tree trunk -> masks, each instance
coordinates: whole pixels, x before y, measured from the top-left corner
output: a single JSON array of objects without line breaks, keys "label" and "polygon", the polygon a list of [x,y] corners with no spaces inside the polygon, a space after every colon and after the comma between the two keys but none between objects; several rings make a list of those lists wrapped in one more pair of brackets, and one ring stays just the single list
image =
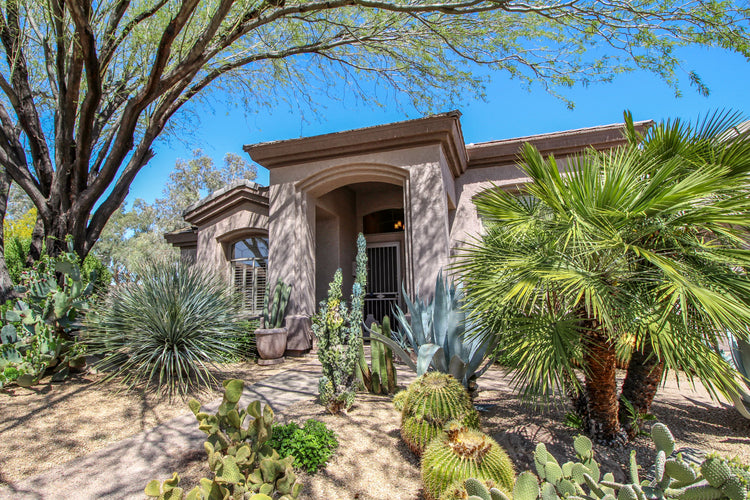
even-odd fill
[{"label": "tree trunk", "polygon": [[45,233],[44,228],[44,220],[38,215],[32,232],[30,248],[26,258],[25,266],[30,267],[41,258],[43,251]]},{"label": "tree trunk", "polygon": [[14,288],[5,259],[4,246],[4,223],[7,207],[8,196],[10,189],[11,181],[6,169],[3,167],[0,171],[0,303],[4,304],[6,301],[15,297],[15,293]]},{"label": "tree trunk", "polygon": [[635,438],[640,422],[632,420],[634,416],[630,415],[626,406],[621,400],[626,399],[634,408],[636,415],[648,413],[661,381],[664,368],[664,361],[655,354],[649,335],[646,337],[640,350],[634,348],[620,397],[619,417],[620,423],[631,441]]},{"label": "tree trunk", "polygon": [[584,421],[591,436],[606,444],[614,444],[622,442],[624,438],[620,429],[618,417],[618,406],[616,376],[616,359],[614,346],[606,334],[596,322],[590,322],[590,327],[584,335],[584,352],[583,356],[585,375],[587,407]]}]

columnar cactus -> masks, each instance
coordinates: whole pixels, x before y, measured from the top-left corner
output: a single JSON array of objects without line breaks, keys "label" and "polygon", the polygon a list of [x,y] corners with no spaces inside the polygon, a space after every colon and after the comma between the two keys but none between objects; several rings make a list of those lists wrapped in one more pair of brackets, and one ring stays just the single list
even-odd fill
[{"label": "columnar cactus", "polygon": [[284,320],[286,310],[291,292],[291,285],[285,284],[280,278],[276,284],[274,291],[271,290],[270,282],[267,283],[263,304],[263,309],[262,313],[264,322],[264,328],[269,329],[280,328]]},{"label": "columnar cactus", "polygon": [[422,460],[422,475],[426,499],[431,500],[438,499],[455,481],[473,478],[480,480],[492,480],[500,490],[510,491],[513,487],[515,473],[511,460],[503,449],[494,440],[484,433],[466,427],[457,422],[452,422],[447,427],[447,432],[433,440],[425,450]]},{"label": "columnar cactus", "polygon": [[[379,394],[389,394],[394,393],[397,385],[396,371],[393,362],[393,352],[386,344],[373,340],[371,342],[371,369],[368,365],[366,360],[363,346],[360,348],[359,359],[356,372],[358,379],[370,393]],[[371,330],[388,338],[391,336],[389,316],[384,316],[382,327],[375,324],[372,325]]]},{"label": "columnar cactus", "polygon": [[319,313],[313,317],[313,328],[318,344],[318,356],[322,366],[323,375],[319,381],[319,393],[321,402],[330,412],[335,414],[349,409],[355,400],[357,381],[355,371],[362,343],[362,327],[365,289],[367,278],[366,240],[360,232],[357,240],[356,277],[352,289],[350,308],[342,299],[342,269],[337,270],[329,286],[328,299],[320,303]]},{"label": "columnar cactus", "polygon": [[468,427],[478,429],[479,425],[479,417],[464,387],[454,378],[450,375],[437,372],[428,372],[411,384],[407,392],[402,413],[401,435],[407,445],[415,454],[420,455],[431,441],[443,432],[443,428],[449,421],[458,420]]}]

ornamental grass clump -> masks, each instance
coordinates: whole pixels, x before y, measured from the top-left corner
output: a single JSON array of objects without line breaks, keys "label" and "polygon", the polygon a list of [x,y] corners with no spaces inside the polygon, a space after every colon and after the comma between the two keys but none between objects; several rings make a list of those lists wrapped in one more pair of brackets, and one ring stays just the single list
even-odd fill
[{"label": "ornamental grass clump", "polygon": [[238,304],[227,285],[219,277],[184,262],[168,262],[153,260],[143,263],[136,272],[139,280],[112,289],[106,301],[95,314],[90,316],[88,339],[92,352],[103,357],[96,368],[112,372],[110,377],[121,376],[124,383],[130,388],[143,384],[148,388],[153,384],[160,393],[185,395],[192,387],[209,388],[216,381],[208,369],[235,356],[239,331]]}]

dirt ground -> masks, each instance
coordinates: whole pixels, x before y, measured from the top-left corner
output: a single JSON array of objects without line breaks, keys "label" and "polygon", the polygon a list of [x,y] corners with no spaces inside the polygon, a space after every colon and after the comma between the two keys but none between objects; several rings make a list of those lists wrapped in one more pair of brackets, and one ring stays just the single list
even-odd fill
[{"label": "dirt ground", "polygon": [[[124,391],[122,386],[115,381],[100,383],[104,375],[89,372],[75,375],[61,383],[51,383],[48,376],[31,388],[12,386],[0,390],[0,484],[16,481],[44,471],[54,465],[58,465],[160,424],[188,411],[187,400],[193,397],[205,403],[222,396],[220,384],[211,391],[191,394],[185,400],[178,398],[171,401],[142,390]],[[250,384],[284,370],[291,369],[298,360],[288,357],[284,364],[265,367],[249,362],[224,365],[213,374],[219,380],[239,378]]]},{"label": "dirt ground", "polygon": [[[302,422],[310,417],[320,420],[337,433],[340,445],[328,466],[314,475],[298,474],[304,484],[301,500],[346,499],[376,500],[386,498],[405,500],[418,500],[422,498],[419,461],[403,444],[399,435],[400,415],[393,407],[389,397],[360,394],[351,412],[342,416],[331,416],[313,399],[298,403],[286,409],[277,420]],[[480,391],[476,404],[484,410],[480,412],[483,428],[506,449],[518,472],[533,469],[533,452],[537,443],[542,442],[561,462],[575,459],[572,442],[579,432],[564,425],[566,409],[561,407],[534,408],[521,401],[507,385],[508,375],[502,369],[493,368],[480,379]],[[684,385],[678,387],[673,376],[660,391],[653,406],[653,414],[671,429],[677,441],[677,447],[716,451],[730,457],[738,456],[744,463],[750,463],[750,421],[744,419],[729,405],[711,401],[704,389],[699,386],[694,391]],[[625,478],[623,467],[628,464],[631,448],[636,450],[639,463],[645,471],[653,464],[655,451],[649,437],[640,437],[632,444],[619,448],[595,447],[595,458],[600,462],[603,472],[611,472],[620,480]],[[210,474],[202,452],[196,451],[175,463],[175,470],[179,470],[185,486],[196,484],[199,478]]]},{"label": "dirt ground", "polygon": [[[20,479],[84,454],[169,419],[185,410],[183,401],[166,402],[140,393],[118,393],[116,384],[91,385],[98,376],[88,374],[61,384],[43,384],[31,390],[17,388],[0,393],[0,474],[3,481]],[[303,421],[309,418],[322,420],[337,433],[340,445],[332,460],[325,469],[314,475],[299,474],[304,486],[302,500],[394,498],[404,500],[420,500],[421,496],[419,462],[402,443],[399,436],[400,417],[388,397],[359,394],[354,408],[344,416],[330,416],[312,398],[293,405],[277,416],[277,421]],[[480,414],[484,429],[506,449],[519,472],[532,468],[532,454],[537,442],[545,442],[552,453],[562,461],[574,458],[572,440],[579,432],[563,425],[566,408],[535,408],[524,404],[507,385],[509,375],[501,369],[493,367],[480,381],[480,392],[476,402],[483,410]],[[726,456],[736,456],[750,464],[750,421],[744,419],[728,404],[712,402],[700,385],[694,391],[670,378],[665,387],[661,388],[652,409],[658,420],[668,425],[678,441],[677,446],[716,451]],[[630,447],[636,448],[640,465],[646,470],[654,461],[649,438],[641,437],[629,447],[612,449],[596,446],[596,457],[603,469],[623,478],[622,465],[627,463]],[[176,459],[172,469],[180,473],[183,486],[189,489],[204,475],[209,475],[203,450],[196,450]],[[293,367],[286,363],[277,368],[238,364],[230,367],[227,376],[242,378],[249,383]],[[221,396],[219,391],[198,397],[203,402]]]}]

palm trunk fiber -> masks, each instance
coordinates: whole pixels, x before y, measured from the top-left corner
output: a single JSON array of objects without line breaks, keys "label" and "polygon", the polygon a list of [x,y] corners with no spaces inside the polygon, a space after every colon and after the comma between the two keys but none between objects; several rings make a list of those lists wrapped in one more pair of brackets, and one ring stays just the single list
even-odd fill
[{"label": "palm trunk fiber", "polygon": [[[624,381],[620,398],[619,419],[630,440],[635,438],[640,424],[637,420],[637,416],[648,413],[661,381],[664,368],[664,363],[653,350],[650,338],[646,338],[640,350],[634,350],[632,354],[626,377]],[[621,402],[625,398],[633,407],[636,415],[630,415],[626,406]]]},{"label": "palm trunk fiber", "polygon": [[585,387],[587,403],[587,413],[584,417],[590,435],[599,441],[608,444],[612,444],[622,441],[623,437],[620,428],[618,416],[618,405],[616,375],[616,359],[614,346],[607,335],[601,329],[598,325],[591,325],[584,337],[584,352],[583,359],[585,366]]}]

